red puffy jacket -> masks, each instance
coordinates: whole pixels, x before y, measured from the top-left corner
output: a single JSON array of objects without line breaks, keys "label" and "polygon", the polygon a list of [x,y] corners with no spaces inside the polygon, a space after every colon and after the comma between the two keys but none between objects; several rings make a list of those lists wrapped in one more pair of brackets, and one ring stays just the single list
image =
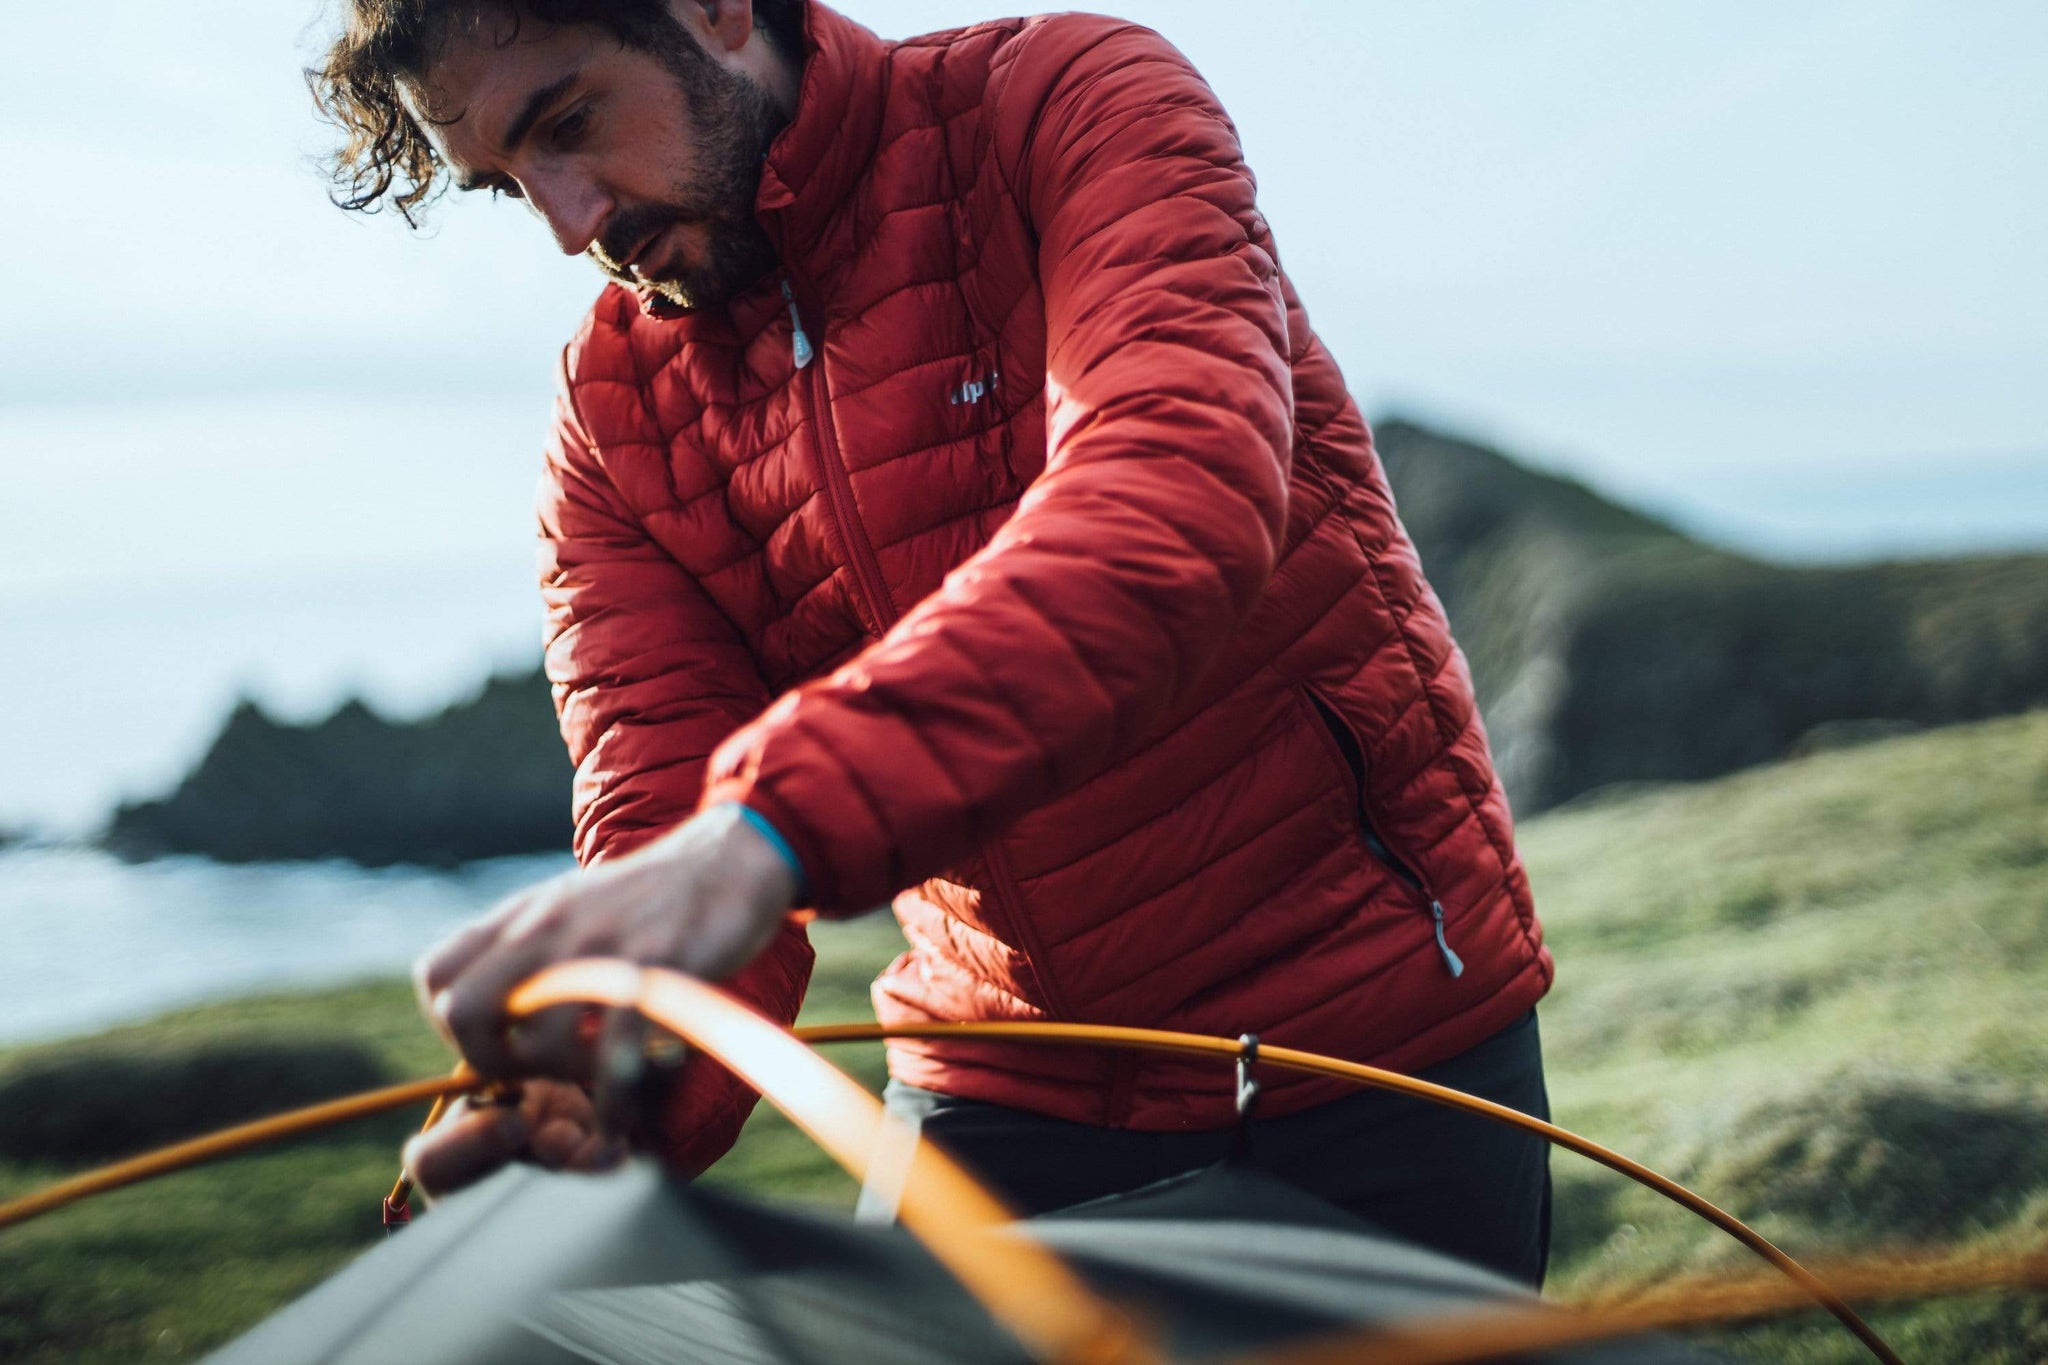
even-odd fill
[{"label": "red puffy jacket", "polygon": [[[726,307],[662,319],[608,288],[567,350],[542,502],[549,672],[574,760],[577,854],[589,861],[633,847],[709,803],[739,799],[766,816],[797,850],[821,914],[855,915],[892,898],[910,946],[874,988],[882,1020],[1056,1019],[1259,1036],[1403,1069],[1466,1049],[1530,1008],[1552,976],[1464,663],[1400,524],[1364,424],[1281,269],[1231,122],[1186,59],[1146,29],[1082,15],[1001,22],[894,44],[812,4],[798,109],[766,161],[757,207],[785,269]],[[1234,1114],[1228,1067],[1085,1051],[928,1041],[891,1048],[892,1073],[919,1085],[1095,1124],[1147,1129],[1224,1126]],[[692,1065],[675,1118],[679,1163],[705,1165],[730,1145],[753,1099],[721,1070]],[[811,962],[795,925],[733,984],[779,1019],[794,1017]],[[1340,1094],[1338,1083],[1272,1077],[1261,1112],[1275,1115]]]}]

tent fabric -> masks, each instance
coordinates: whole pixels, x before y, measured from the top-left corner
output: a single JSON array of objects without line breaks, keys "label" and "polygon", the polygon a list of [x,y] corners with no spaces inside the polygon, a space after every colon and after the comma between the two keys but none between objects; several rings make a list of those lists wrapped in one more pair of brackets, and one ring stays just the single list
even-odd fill
[{"label": "tent fabric", "polygon": [[[705,1362],[710,1365],[1008,1365],[1028,1357],[904,1230],[857,1224],[828,1212],[773,1205],[676,1181],[651,1163],[637,1162],[601,1177],[512,1168],[445,1202],[211,1358],[220,1365],[370,1365],[399,1359],[431,1365]],[[1159,1327],[1170,1359],[1215,1360],[1355,1328],[1433,1318],[1530,1296],[1492,1273],[1381,1236],[1359,1220],[1271,1178],[1225,1166],[1011,1226],[995,1235],[1030,1237],[1057,1251],[1095,1288]],[[1646,1341],[1541,1356],[1560,1365],[1688,1365],[1713,1358],[1668,1342]]]}]

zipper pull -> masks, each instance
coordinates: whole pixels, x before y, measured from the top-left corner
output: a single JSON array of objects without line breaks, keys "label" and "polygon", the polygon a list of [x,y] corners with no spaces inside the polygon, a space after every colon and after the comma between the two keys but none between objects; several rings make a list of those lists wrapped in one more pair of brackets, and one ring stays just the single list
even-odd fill
[{"label": "zipper pull", "polygon": [[1450,976],[1454,978],[1460,977],[1464,970],[1463,962],[1448,944],[1445,932],[1445,912],[1440,900],[1432,899],[1430,906],[1436,942]]},{"label": "zipper pull", "polygon": [[812,344],[803,327],[801,317],[795,301],[792,286],[785,278],[781,285],[781,292],[788,304],[793,327],[793,357],[796,368],[800,370],[810,364],[815,354]]}]

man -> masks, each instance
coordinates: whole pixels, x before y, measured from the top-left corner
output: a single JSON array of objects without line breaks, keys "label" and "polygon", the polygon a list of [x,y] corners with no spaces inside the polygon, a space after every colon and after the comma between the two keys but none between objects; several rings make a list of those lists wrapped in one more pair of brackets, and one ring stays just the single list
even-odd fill
[{"label": "man", "polygon": [[[584,1090],[594,1050],[571,1018],[506,1027],[505,992],[535,969],[578,955],[618,955],[716,978],[779,1019],[794,1018],[811,962],[795,907],[851,916],[892,897],[910,947],[874,988],[881,1019],[1067,1019],[1258,1036],[1431,1076],[1526,1110],[1546,1106],[1532,1008],[1552,976],[1464,667],[1395,513],[1366,428],[1282,273],[1231,123],[1184,58],[1149,31],[1086,15],[994,23],[891,45],[820,5],[766,0],[357,0],[314,86],[350,139],[339,160],[346,207],[417,209],[441,180],[524,199],[567,252],[588,255],[612,280],[566,352],[541,504],[550,678],[573,757],[578,872],[519,895],[422,961],[422,1001],[468,1059],[487,1074],[536,1078],[516,1111],[463,1110],[408,1155],[427,1188],[448,1188],[515,1156],[580,1168],[615,1156]],[[892,1046],[890,1099],[1032,1210],[1125,1188],[1220,1157],[1235,1119],[1230,1069],[1204,1063],[942,1041]],[[1542,1145],[1487,1124],[1321,1080],[1268,1077],[1251,1159],[1400,1233],[1541,1282],[1549,1191]],[[753,1098],[718,1068],[691,1061],[659,1128],[667,1160],[698,1170],[729,1146]]]}]

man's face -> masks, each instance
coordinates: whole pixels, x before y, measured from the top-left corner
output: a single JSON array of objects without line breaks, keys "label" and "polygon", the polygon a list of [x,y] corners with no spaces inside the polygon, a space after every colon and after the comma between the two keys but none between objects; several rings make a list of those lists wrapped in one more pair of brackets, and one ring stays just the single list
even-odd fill
[{"label": "man's face", "polygon": [[723,302],[753,283],[774,264],[775,255],[752,212],[764,154],[785,117],[763,86],[706,50],[680,20],[649,52],[621,46],[611,34],[591,26],[557,26],[489,7],[475,22],[456,25],[408,102],[461,189],[492,189],[522,199],[547,223],[565,253],[589,255],[608,276],[640,294],[689,308]]}]

